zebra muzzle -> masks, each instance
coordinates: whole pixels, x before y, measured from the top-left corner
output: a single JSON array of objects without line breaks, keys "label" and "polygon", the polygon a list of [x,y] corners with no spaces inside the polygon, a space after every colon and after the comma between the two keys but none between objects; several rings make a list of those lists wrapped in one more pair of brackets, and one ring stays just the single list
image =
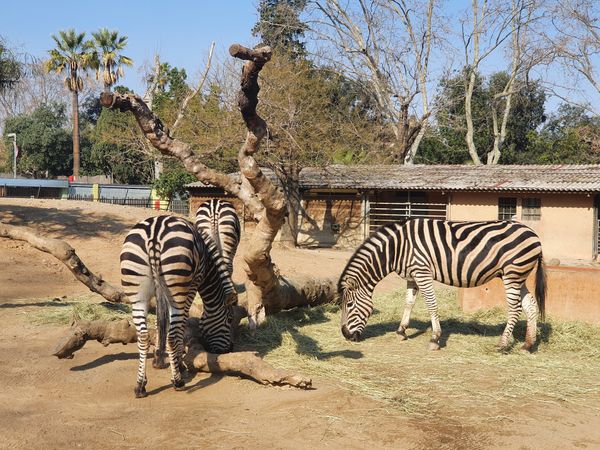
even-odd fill
[{"label": "zebra muzzle", "polygon": [[351,341],[356,342],[360,341],[360,332],[356,331],[352,333],[351,334],[346,325],[343,325],[341,329],[342,333],[346,339]]}]

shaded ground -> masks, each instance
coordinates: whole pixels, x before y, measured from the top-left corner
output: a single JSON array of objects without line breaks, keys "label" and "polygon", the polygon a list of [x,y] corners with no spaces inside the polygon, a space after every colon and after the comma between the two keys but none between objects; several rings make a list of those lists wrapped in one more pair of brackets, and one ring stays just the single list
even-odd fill
[{"label": "shaded ground", "polygon": [[[265,387],[232,377],[197,375],[186,392],[174,392],[170,387],[168,371],[149,370],[149,398],[135,401],[132,394],[138,355],[134,346],[103,347],[95,342],[88,345],[71,360],[60,361],[48,355],[62,329],[54,326],[31,324],[30,317],[42,308],[55,307],[52,298],[84,292],[68,271],[49,256],[19,243],[0,239],[0,410],[0,447],[37,448],[147,448],[168,447],[243,448],[473,448],[599,448],[600,440],[598,410],[583,404],[518,400],[498,405],[498,416],[489,414],[495,404],[480,406],[485,400],[480,394],[470,405],[449,396],[438,400],[463,407],[460,414],[442,417],[420,417],[393,403],[375,400],[343,383],[337,373],[315,377],[315,391]],[[31,226],[50,236],[66,239],[93,271],[98,271],[108,280],[118,285],[118,255],[123,237],[134,223],[154,213],[148,210],[82,202],[0,199],[0,220]],[[322,350],[352,369],[358,355],[367,356],[372,345],[387,346],[390,352],[405,352],[408,361],[425,358],[423,377],[435,382],[436,359],[444,358],[451,347],[430,355],[417,340],[398,346],[390,333],[396,324],[371,329],[372,339],[355,345],[341,341]],[[286,250],[275,250],[273,256],[283,273],[293,272],[337,276],[351,252]],[[465,376],[472,377],[478,384],[493,383],[495,379],[478,379],[478,367],[465,365]],[[380,293],[402,285],[393,279],[381,283]],[[326,316],[320,319],[334,329],[338,325]],[[235,278],[240,283],[243,278],[238,263]],[[441,385],[453,383],[441,376],[436,381]],[[413,369],[406,377],[417,378],[421,375]],[[409,372],[400,363],[398,373]],[[533,381],[544,373],[531,373]],[[382,378],[383,387],[391,381]],[[416,325],[424,330],[426,323]]]}]

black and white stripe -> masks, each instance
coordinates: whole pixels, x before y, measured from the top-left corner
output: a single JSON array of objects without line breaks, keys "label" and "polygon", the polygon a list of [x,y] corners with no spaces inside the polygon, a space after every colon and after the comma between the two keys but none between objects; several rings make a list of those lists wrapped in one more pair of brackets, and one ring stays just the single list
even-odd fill
[{"label": "black and white stripe", "polygon": [[201,204],[197,210],[195,223],[198,230],[206,236],[214,240],[221,254],[227,263],[231,274],[233,274],[233,261],[240,239],[241,228],[239,218],[234,207],[230,202],[219,199],[211,199]]},{"label": "black and white stripe", "polygon": [[[546,289],[546,284],[540,240],[533,230],[520,223],[508,221],[474,222],[456,222],[432,219],[411,219],[404,222],[384,226],[367,238],[350,259],[340,278],[338,287],[342,300],[342,332],[347,339],[358,340],[373,309],[372,294],[377,283],[392,271],[408,280],[408,289],[404,314],[397,332],[401,339],[406,339],[405,331],[408,326],[416,295],[419,290],[423,293],[432,320],[432,332],[431,349],[438,349],[441,330],[433,287],[433,280],[449,285],[460,287],[472,287],[484,284],[496,277],[501,277],[504,283],[509,310],[507,324],[498,345],[506,349],[521,310],[525,312],[527,319],[526,339],[523,348],[529,351],[535,342],[538,310],[543,318]],[[524,282],[536,266],[536,302]]]},{"label": "black and white stripe", "polygon": [[183,354],[183,333],[189,310],[197,291],[203,300],[204,312],[201,322],[205,340],[209,351],[219,353],[230,351],[233,343],[231,304],[236,297],[227,266],[213,241],[205,242],[193,224],[184,219],[172,216],[159,216],[147,219],[136,224],[126,237],[120,256],[122,285],[132,304],[133,321],[137,331],[140,358],[135,393],[138,398],[146,395],[146,361],[149,344],[147,316],[151,298],[156,296],[157,310],[158,352],[164,354],[165,346],[169,357],[173,384],[177,390],[184,385],[180,372],[180,365]]}]

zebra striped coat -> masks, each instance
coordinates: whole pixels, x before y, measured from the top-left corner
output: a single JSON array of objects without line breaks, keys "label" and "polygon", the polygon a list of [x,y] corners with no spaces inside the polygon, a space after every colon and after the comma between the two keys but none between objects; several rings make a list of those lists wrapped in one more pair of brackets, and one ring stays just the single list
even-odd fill
[{"label": "zebra striped coat", "polygon": [[215,242],[221,254],[225,260],[228,266],[230,274],[233,274],[233,261],[240,240],[241,228],[239,218],[233,205],[229,202],[219,199],[211,199],[201,204],[197,210],[195,223],[197,228],[205,237],[205,239],[210,238]]},{"label": "zebra striped coat", "polygon": [[[338,290],[342,299],[342,332],[347,339],[358,340],[373,309],[372,294],[377,283],[392,271],[408,280],[406,304],[402,320],[397,332],[401,339],[406,339],[405,331],[408,325],[417,290],[422,290],[432,321],[431,349],[438,349],[441,332],[433,286],[433,280],[452,286],[463,287],[479,286],[497,277],[501,277],[504,284],[509,308],[507,325],[501,337],[499,347],[506,348],[519,314],[523,308],[527,317],[527,330],[524,348],[530,350],[535,342],[538,308],[543,318],[546,287],[541,245],[538,237],[530,228],[520,223],[507,221],[473,222],[456,222],[433,219],[410,219],[404,222],[383,226],[366,239],[350,259],[339,280]],[[525,284],[527,277],[537,265],[536,290],[537,305]]]},{"label": "zebra striped coat", "polygon": [[120,256],[122,285],[132,304],[133,321],[137,331],[140,357],[135,393],[138,398],[146,395],[145,385],[147,381],[145,366],[149,344],[147,316],[151,298],[156,297],[157,308],[158,352],[164,354],[165,346],[169,357],[173,385],[177,390],[185,385],[181,378],[180,365],[184,349],[183,342],[184,329],[190,307],[198,291],[202,297],[204,308],[202,323],[205,341],[209,351],[219,353],[230,351],[233,341],[231,309],[228,305],[235,300],[235,292],[226,263],[220,255],[214,241],[205,242],[192,224],[186,220],[172,216],[160,216],[147,219],[136,224],[126,237]]}]

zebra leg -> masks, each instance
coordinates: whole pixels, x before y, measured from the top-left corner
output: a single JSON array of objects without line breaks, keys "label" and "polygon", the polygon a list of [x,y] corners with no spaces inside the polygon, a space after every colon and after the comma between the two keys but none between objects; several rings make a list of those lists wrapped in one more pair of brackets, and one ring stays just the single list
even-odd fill
[{"label": "zebra leg", "polygon": [[181,377],[180,367],[183,350],[183,334],[185,323],[185,314],[184,310],[177,307],[171,307],[171,317],[167,341],[167,347],[172,375],[172,379],[171,380],[175,390],[182,390],[185,384]]},{"label": "zebra leg", "polygon": [[518,281],[504,277],[503,276],[503,281],[506,293],[506,297],[508,305],[508,316],[507,323],[499,342],[498,346],[497,346],[500,351],[504,351],[508,349],[513,333],[514,327],[518,319],[521,312],[521,298],[520,296],[521,288],[524,284],[524,281]]},{"label": "zebra leg", "polygon": [[152,281],[148,279],[144,279],[141,283],[136,294],[130,296],[132,304],[132,314],[133,322],[136,328],[138,349],[139,353],[139,361],[136,386],[134,392],[136,398],[142,398],[148,396],[145,387],[147,383],[146,370],[146,362],[149,345],[149,337],[147,325],[147,316],[149,305],[149,301],[153,294],[153,286]]},{"label": "zebra leg", "polygon": [[412,310],[415,303],[417,294],[418,292],[418,288],[415,282],[410,279],[407,283],[407,292],[406,296],[405,307],[402,319],[400,324],[396,332],[399,339],[403,341],[407,339],[406,330],[408,327]]},{"label": "zebra leg", "polygon": [[536,341],[538,311],[537,304],[532,294],[528,290],[524,283],[521,289],[520,296],[523,310],[525,313],[527,320],[527,324],[525,342],[520,350],[530,352]]},{"label": "zebra leg", "polygon": [[440,350],[439,341],[441,337],[442,329],[439,320],[437,304],[433,287],[433,280],[432,275],[428,272],[420,272],[412,275],[419,289],[422,293],[424,297],[426,305],[431,317],[432,329],[432,337],[429,344],[429,350]]}]

